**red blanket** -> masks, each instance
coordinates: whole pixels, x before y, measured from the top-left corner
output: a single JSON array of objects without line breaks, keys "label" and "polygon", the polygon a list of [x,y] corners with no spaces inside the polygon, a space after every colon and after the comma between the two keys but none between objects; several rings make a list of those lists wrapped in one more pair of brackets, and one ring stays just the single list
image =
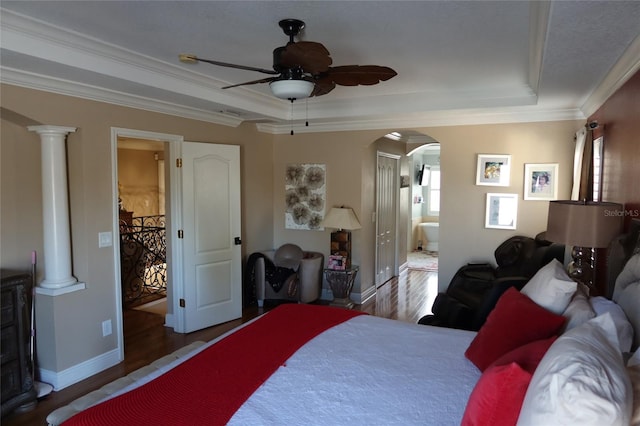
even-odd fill
[{"label": "red blanket", "polygon": [[154,380],[138,388],[79,413],[65,422],[65,426],[85,425],[89,426],[104,425],[214,425],[225,424],[252,393],[295,352],[308,341],[325,330],[363,313],[324,306],[286,304],[276,308],[256,321],[242,328]]}]

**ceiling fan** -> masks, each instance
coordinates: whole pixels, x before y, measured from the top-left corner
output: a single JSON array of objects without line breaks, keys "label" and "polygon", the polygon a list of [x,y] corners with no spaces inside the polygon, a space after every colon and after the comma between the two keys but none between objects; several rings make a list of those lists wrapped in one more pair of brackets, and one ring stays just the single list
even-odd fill
[{"label": "ceiling fan", "polygon": [[374,85],[398,75],[391,67],[372,65],[351,65],[331,67],[332,61],[329,51],[320,43],[308,41],[294,41],[294,37],[298,35],[305,25],[303,21],[296,19],[283,19],[278,24],[289,38],[287,45],[275,48],[273,52],[273,70],[222,62],[200,58],[192,54],[179,54],[180,61],[187,63],[207,62],[214,65],[258,72],[271,75],[270,77],[222,87],[224,89],[253,84],[269,83],[272,93],[279,98],[292,100],[324,95],[330,92],[338,85],[346,86],[369,85]]}]

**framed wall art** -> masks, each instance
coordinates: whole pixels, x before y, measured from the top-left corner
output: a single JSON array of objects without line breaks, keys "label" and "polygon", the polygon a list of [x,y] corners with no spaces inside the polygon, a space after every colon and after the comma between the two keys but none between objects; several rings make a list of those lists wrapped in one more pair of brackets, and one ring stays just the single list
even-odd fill
[{"label": "framed wall art", "polygon": [[485,221],[485,228],[506,229],[516,230],[517,214],[518,194],[491,193],[487,193]]},{"label": "framed wall art", "polygon": [[510,178],[511,155],[500,155],[478,154],[476,177],[476,185],[495,186],[509,186]]},{"label": "framed wall art", "polygon": [[324,217],[326,194],[326,164],[287,164],[285,172],[285,229],[312,230],[324,230],[320,225]]},{"label": "framed wall art", "polygon": [[557,200],[558,184],[558,163],[550,163],[548,164],[525,164],[524,181],[524,200]]}]

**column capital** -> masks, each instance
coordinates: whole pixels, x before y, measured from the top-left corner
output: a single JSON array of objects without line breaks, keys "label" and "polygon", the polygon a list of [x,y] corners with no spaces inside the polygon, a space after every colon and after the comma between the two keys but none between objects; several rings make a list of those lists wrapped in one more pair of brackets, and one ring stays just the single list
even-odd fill
[{"label": "column capital", "polygon": [[33,126],[28,126],[27,129],[42,135],[43,134],[49,134],[66,135],[69,133],[75,132],[78,129],[74,127],[57,126],[53,125],[35,125]]}]

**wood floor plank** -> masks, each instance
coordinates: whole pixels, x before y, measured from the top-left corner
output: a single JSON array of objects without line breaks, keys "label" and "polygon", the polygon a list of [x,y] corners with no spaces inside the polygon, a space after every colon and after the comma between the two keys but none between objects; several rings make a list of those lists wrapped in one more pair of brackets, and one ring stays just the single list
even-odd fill
[{"label": "wood floor plank", "polygon": [[[137,310],[126,310],[124,316],[125,361],[117,365],[69,387],[41,399],[33,410],[25,413],[12,413],[2,419],[3,426],[23,426],[46,425],[46,416],[58,407],[65,405],[85,394],[102,386],[196,340],[209,341],[258,316],[264,311],[255,307],[244,308],[242,318],[192,333],[186,334],[175,333],[170,329],[163,326],[164,316]],[[437,292],[437,273],[414,270],[406,270],[399,277],[395,277],[377,289],[376,296],[365,303],[354,308],[373,315],[413,323],[423,316],[429,314]]]}]

